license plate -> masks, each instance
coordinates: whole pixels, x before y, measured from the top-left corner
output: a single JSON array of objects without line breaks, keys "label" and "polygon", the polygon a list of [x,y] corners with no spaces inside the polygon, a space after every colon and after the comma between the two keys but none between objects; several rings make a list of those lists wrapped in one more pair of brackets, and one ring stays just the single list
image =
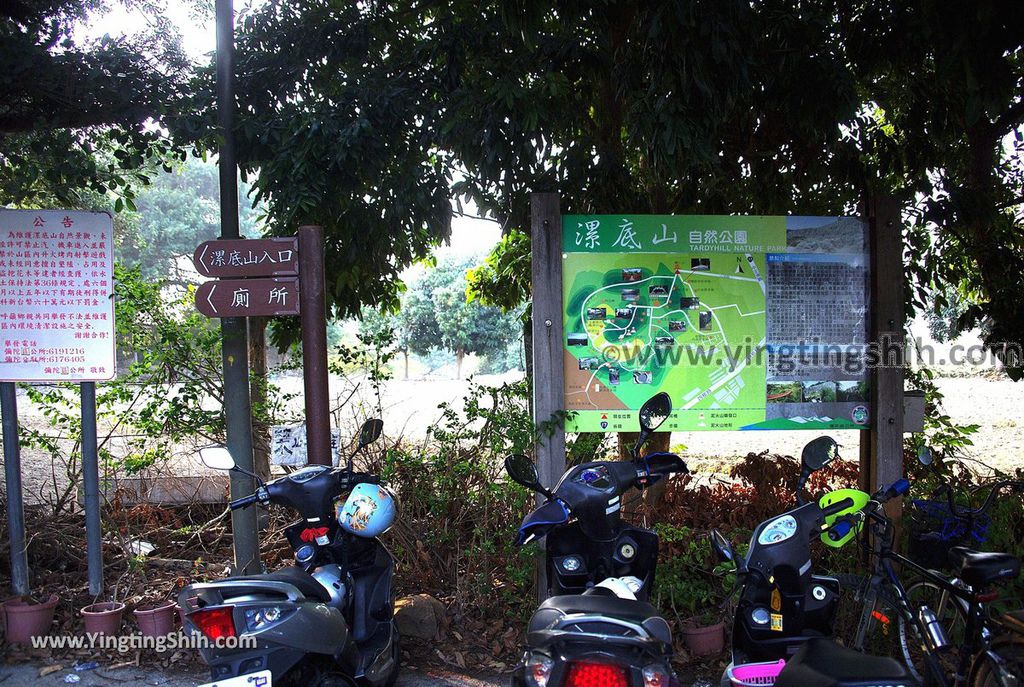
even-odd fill
[{"label": "license plate", "polygon": [[272,687],[272,676],[271,671],[267,670],[238,676],[200,685],[198,687]]}]

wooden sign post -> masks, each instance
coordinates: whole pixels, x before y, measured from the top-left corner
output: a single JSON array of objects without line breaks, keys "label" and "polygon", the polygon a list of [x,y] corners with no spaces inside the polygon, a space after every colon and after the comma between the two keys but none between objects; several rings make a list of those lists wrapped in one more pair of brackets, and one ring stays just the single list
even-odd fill
[{"label": "wooden sign post", "polygon": [[210,318],[245,318],[257,316],[301,316],[302,322],[306,420],[307,454],[309,463],[327,465],[332,463],[327,369],[326,310],[322,228],[318,226],[302,226],[295,237],[207,241],[197,248],[192,259],[202,274],[220,279],[202,283],[196,291],[195,304],[200,312]]}]

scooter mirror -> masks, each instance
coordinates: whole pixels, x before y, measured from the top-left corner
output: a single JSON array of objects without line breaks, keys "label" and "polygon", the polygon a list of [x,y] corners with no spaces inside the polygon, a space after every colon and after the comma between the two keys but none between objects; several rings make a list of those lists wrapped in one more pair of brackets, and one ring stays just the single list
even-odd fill
[{"label": "scooter mirror", "polygon": [[511,454],[505,458],[505,468],[507,473],[514,482],[533,490],[538,491],[542,491],[544,487],[540,484],[539,475],[536,466],[530,458],[521,454]]},{"label": "scooter mirror", "polygon": [[207,467],[218,470],[231,470],[236,468],[235,462],[227,448],[223,446],[216,445],[200,448],[199,452],[201,460]]},{"label": "scooter mirror", "polygon": [[376,441],[381,436],[383,428],[383,420],[374,418],[366,420],[361,428],[359,438],[358,447],[362,448]]},{"label": "scooter mirror", "polygon": [[735,554],[733,548],[726,538],[716,529],[711,529],[711,544],[717,558],[722,562],[732,562],[735,558]]},{"label": "scooter mirror", "polygon": [[933,460],[933,455],[929,446],[923,446],[918,449],[917,456],[919,462],[923,465],[927,466],[932,464]]},{"label": "scooter mirror", "polygon": [[642,429],[647,432],[653,432],[667,420],[672,410],[672,403],[669,394],[665,392],[660,392],[645,402],[639,411],[639,421]]},{"label": "scooter mirror", "polygon": [[838,456],[838,444],[831,437],[823,436],[815,439],[808,443],[803,449],[801,458],[803,467],[806,472],[814,472],[824,467]]}]

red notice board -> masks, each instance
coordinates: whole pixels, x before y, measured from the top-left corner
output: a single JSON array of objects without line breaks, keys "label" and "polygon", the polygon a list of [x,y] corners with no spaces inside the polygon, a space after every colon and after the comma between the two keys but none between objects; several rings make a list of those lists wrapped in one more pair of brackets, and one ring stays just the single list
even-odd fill
[{"label": "red notice board", "polygon": [[0,210],[0,377],[0,381],[102,381],[111,379],[115,373],[115,333],[114,326],[112,217],[106,213],[58,210]]}]

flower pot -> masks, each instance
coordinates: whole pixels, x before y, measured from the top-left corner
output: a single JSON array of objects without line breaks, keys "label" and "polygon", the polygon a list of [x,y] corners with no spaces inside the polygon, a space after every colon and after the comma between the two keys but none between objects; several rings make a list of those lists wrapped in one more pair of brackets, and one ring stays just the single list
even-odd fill
[{"label": "flower pot", "polygon": [[30,644],[32,636],[48,636],[52,624],[58,599],[57,595],[53,594],[46,601],[37,603],[29,601],[25,601],[21,598],[11,599],[3,603],[3,611],[6,639],[8,643]]},{"label": "flower pot", "polygon": [[0,603],[0,634],[6,635],[6,619],[5,604],[10,601],[20,600],[20,597],[12,596],[3,599]]},{"label": "flower pot", "polygon": [[685,645],[692,654],[699,656],[714,654],[723,651],[725,643],[724,622],[719,622],[709,626],[701,626],[691,623],[686,624],[683,628],[683,637]]},{"label": "flower pot", "polygon": [[84,619],[85,630],[87,634],[95,633],[109,635],[114,635],[120,630],[123,612],[125,605],[120,602],[100,602],[85,607],[80,611]]},{"label": "flower pot", "polygon": [[165,601],[155,605],[145,606],[134,610],[134,615],[140,631],[144,636],[155,637],[164,636],[170,634],[174,631],[174,620],[176,605],[171,601]]}]

